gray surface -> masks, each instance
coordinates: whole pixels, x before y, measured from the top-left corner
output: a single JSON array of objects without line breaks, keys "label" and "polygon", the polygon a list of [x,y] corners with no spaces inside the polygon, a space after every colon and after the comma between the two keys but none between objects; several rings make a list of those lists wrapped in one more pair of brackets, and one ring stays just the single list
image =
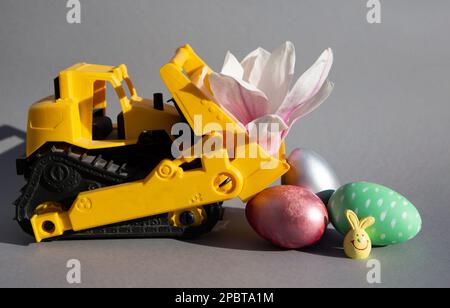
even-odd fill
[{"label": "gray surface", "polygon": [[289,137],[289,149],[299,146],[315,150],[330,162],[343,182],[366,180],[382,183],[406,195],[423,214],[424,231],[409,243],[374,250],[373,256],[381,261],[383,286],[450,286],[450,238],[448,224],[450,220],[450,120],[449,88],[450,44],[448,36],[450,3],[446,1],[383,1],[383,24],[370,26],[365,19],[365,1],[209,1],[83,0],[83,24],[69,26],[65,20],[65,1],[47,1],[1,0],[0,5],[0,182],[0,286],[67,286],[65,262],[74,257],[82,262],[82,286],[230,287],[366,286],[366,263],[347,260],[337,248],[342,239],[331,230],[319,245],[305,252],[277,250],[259,239],[247,225],[239,201],[232,201],[223,226],[200,240],[188,243],[171,240],[133,240],[66,242],[31,244],[11,219],[13,215],[12,203],[23,183],[15,174],[14,159],[22,153],[26,114],[29,104],[51,93],[51,81],[59,70],[79,61],[110,64],[127,63],[137,87],[144,96],[151,97],[153,92],[165,89],[159,78],[158,68],[168,60],[178,45],[188,41],[213,68],[219,69],[226,51],[230,49],[240,56],[260,45],[272,49],[288,38],[297,46],[297,76],[311,64],[323,49],[329,46],[334,49],[336,61],[330,78],[336,83],[336,89],[327,103],[296,126]]}]

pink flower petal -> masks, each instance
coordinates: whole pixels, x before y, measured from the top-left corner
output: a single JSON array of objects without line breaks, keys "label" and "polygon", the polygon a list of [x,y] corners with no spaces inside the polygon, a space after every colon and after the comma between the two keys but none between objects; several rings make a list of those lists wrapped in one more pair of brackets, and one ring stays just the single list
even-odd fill
[{"label": "pink flower petal", "polygon": [[225,58],[223,67],[221,72],[222,74],[230,76],[238,80],[243,78],[244,73],[244,69],[236,58],[232,53],[228,51]]},{"label": "pink flower petal", "polygon": [[266,114],[267,110],[267,97],[259,90],[247,83],[241,80],[237,80],[230,76],[221,74],[214,73],[209,76],[209,82],[216,102],[222,106],[227,110],[239,121],[245,126],[253,120]]},{"label": "pink flower petal", "polygon": [[292,110],[288,116],[287,124],[288,122],[289,129],[282,134],[284,139],[288,133],[290,129],[295,123],[298,120],[313,111],[321,105],[330,95],[334,87],[333,83],[327,80],[325,83],[317,94],[309,100],[304,102],[295,109]]},{"label": "pink flower petal", "polygon": [[300,105],[314,97],[321,89],[324,83],[327,79],[333,63],[333,53],[331,49],[326,49],[312,67],[305,72],[299,79],[287,96],[277,113],[281,115],[284,118]]},{"label": "pink flower petal", "polygon": [[288,127],[284,120],[277,115],[271,114],[256,119],[247,125],[247,128],[251,137],[256,139],[259,145],[265,149],[269,154],[273,155],[278,153],[281,145],[282,141],[283,132],[288,129]]},{"label": "pink flower petal", "polygon": [[244,59],[241,63],[244,70],[243,79],[247,82],[254,85],[258,85],[261,79],[262,74],[265,67],[270,57],[271,53],[260,47],[249,54]]},{"label": "pink flower petal", "polygon": [[295,50],[294,45],[290,42],[286,42],[272,53],[262,73],[262,76],[257,88],[267,95],[269,102],[269,108],[268,113],[271,114],[277,111],[284,100],[289,90],[294,72],[295,64]]}]

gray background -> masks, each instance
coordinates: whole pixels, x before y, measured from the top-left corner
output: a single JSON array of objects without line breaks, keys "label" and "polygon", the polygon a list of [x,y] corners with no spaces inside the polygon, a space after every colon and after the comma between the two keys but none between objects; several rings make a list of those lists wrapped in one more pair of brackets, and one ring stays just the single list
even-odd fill
[{"label": "gray background", "polygon": [[82,286],[211,287],[369,287],[366,281],[366,263],[347,260],[339,249],[342,238],[331,229],[320,244],[304,251],[281,251],[260,240],[246,223],[242,204],[237,200],[228,202],[229,209],[221,226],[209,235],[191,243],[169,240],[132,240],[36,243],[22,233],[12,220],[13,210],[12,203],[24,181],[15,175],[14,159],[23,153],[27,110],[31,103],[52,93],[52,80],[60,70],[80,61],[109,64],[126,63],[140,93],[148,98],[156,91],[167,91],[159,78],[158,70],[181,44],[188,43],[216,70],[220,69],[225,53],[230,48],[239,58],[260,45],[270,50],[287,40],[293,41],[297,49],[297,76],[311,65],[323,49],[329,46],[335,50],[335,63],[331,76],[336,85],[335,91],[325,104],[298,124],[288,138],[289,150],[299,146],[315,150],[327,159],[343,182],[366,180],[384,184],[407,196],[422,211],[424,230],[415,240],[401,245],[375,249],[372,256],[381,262],[383,287],[450,286],[450,238],[448,224],[450,220],[450,137],[449,70],[450,66],[449,17],[450,5],[448,1],[382,1],[382,24],[372,26],[366,22],[366,0],[260,1],[82,0],[82,25],[66,24],[66,0],[0,0],[0,7],[0,267],[0,286],[67,287],[65,262],[74,257],[82,262]]}]

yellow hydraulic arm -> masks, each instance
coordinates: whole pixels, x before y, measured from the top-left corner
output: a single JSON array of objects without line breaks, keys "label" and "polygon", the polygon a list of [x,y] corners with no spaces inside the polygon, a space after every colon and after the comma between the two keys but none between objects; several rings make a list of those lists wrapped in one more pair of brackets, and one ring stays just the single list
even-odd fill
[{"label": "yellow hydraulic arm", "polygon": [[[239,196],[244,202],[263,190],[289,170],[289,166],[284,159],[284,143],[280,150],[279,159],[270,155],[254,141],[250,140],[244,127],[236,122],[230,115],[208,97],[195,85],[204,74],[204,85],[209,88],[208,78],[212,71],[193,50],[188,44],[177,50],[176,54],[172,61],[161,68],[161,77],[175,99],[181,111],[194,131],[195,135],[202,136],[211,133],[211,130],[220,128],[224,135],[227,130],[232,130],[235,139],[246,140],[241,144],[236,142],[234,150],[235,156],[231,164],[237,168],[245,180],[243,188]],[[197,116],[202,116],[201,126],[193,120]]]}]

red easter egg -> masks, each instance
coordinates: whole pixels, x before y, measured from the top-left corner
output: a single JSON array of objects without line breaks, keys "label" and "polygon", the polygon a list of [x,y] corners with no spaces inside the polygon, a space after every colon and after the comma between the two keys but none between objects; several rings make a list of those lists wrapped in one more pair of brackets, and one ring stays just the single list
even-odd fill
[{"label": "red easter egg", "polygon": [[329,220],[328,214],[325,206],[319,197],[309,190],[305,188],[297,186],[284,185],[266,189],[255,197],[247,204],[246,211],[246,216],[249,223],[254,230],[263,238],[280,247],[291,249],[298,249],[312,245],[321,239],[326,230]]}]

